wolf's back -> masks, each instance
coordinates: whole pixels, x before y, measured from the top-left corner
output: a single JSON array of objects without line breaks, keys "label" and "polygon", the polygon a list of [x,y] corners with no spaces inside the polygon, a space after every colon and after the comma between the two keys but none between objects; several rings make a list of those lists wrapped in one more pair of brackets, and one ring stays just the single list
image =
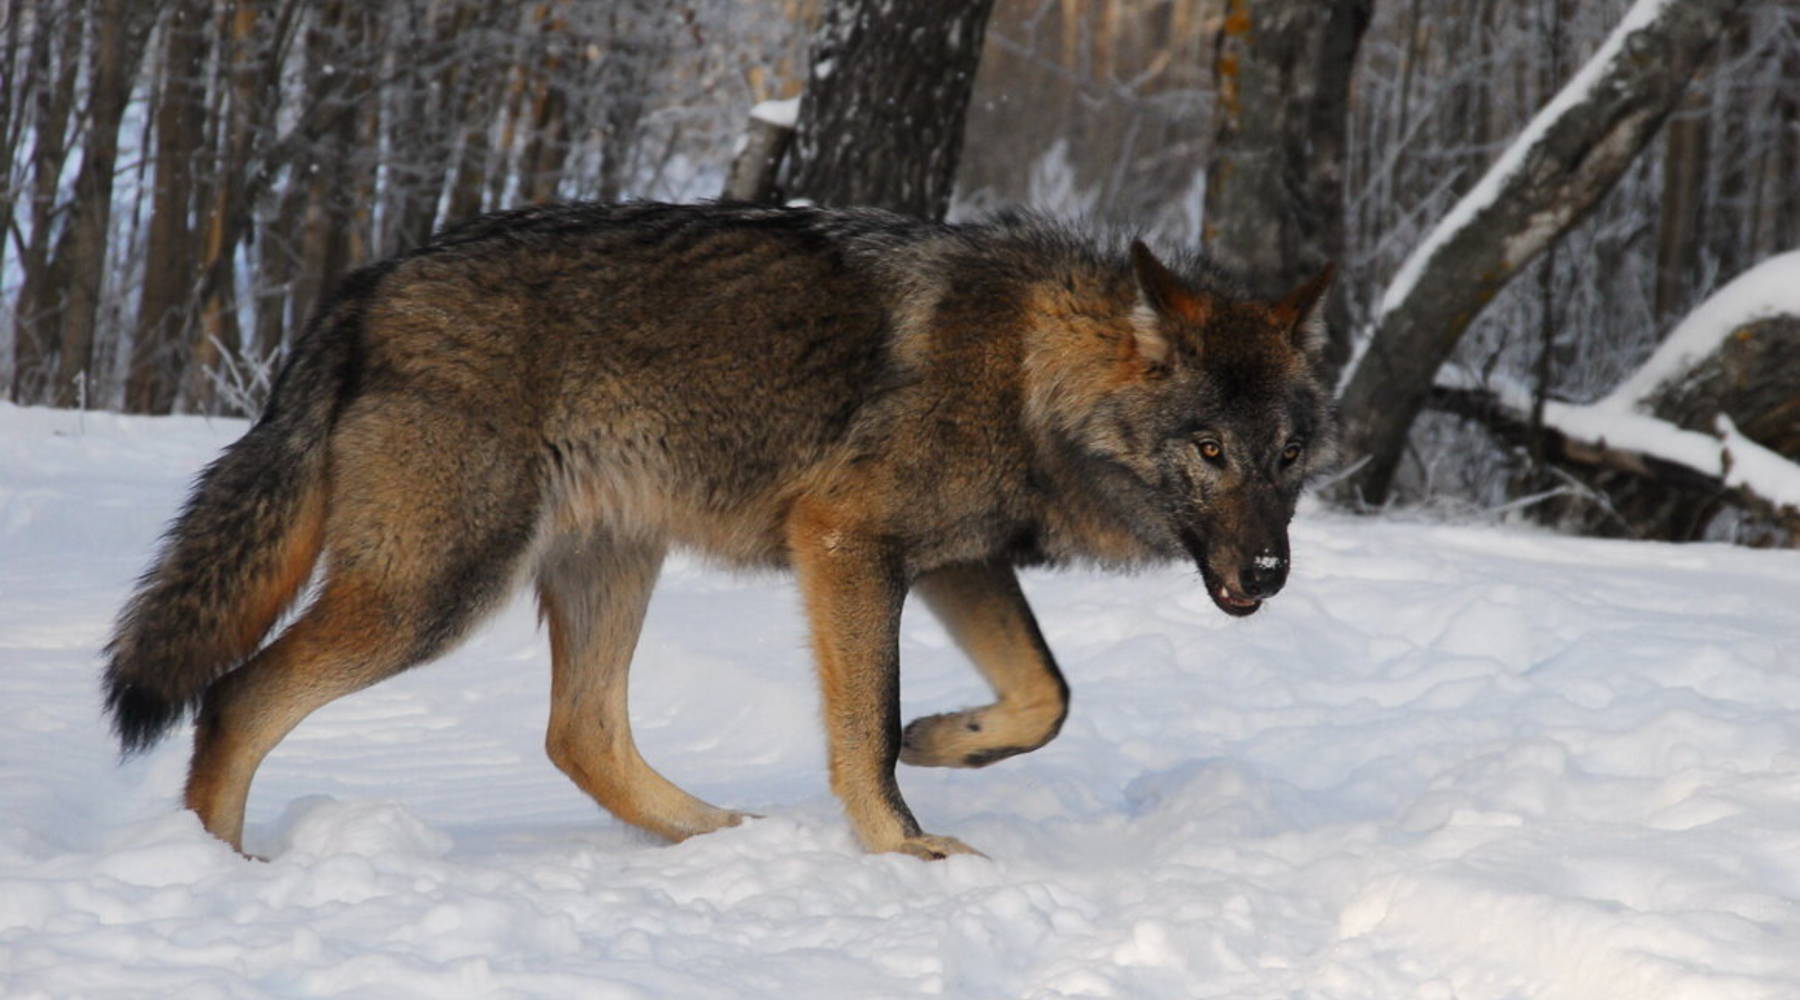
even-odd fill
[{"label": "wolf's back", "polygon": [[354,390],[361,332],[361,306],[380,273],[373,268],[350,278],[334,306],[322,313],[299,342],[278,379],[263,416],[200,475],[182,511],[166,533],[159,554],[118,617],[104,673],[105,702],[123,751],[128,754],[150,747],[197,702],[210,684],[243,662],[306,583],[323,541],[326,447],[338,409]]}]

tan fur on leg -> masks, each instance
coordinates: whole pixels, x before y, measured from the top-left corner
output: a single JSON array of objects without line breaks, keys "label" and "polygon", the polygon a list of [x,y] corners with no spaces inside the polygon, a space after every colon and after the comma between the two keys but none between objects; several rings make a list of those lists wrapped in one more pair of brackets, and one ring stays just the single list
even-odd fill
[{"label": "tan fur on leg", "polygon": [[1043,746],[1059,731],[1068,709],[1068,690],[1040,632],[1011,567],[999,561],[953,565],[922,575],[914,586],[992,687],[998,699],[990,705],[920,718],[906,726],[900,759],[912,765],[978,767]]},{"label": "tan fur on leg", "polygon": [[570,536],[552,545],[538,575],[541,609],[550,634],[552,655],[552,698],[545,748],[553,763],[590,796],[620,819],[674,841],[740,823],[746,814],[719,809],[681,790],[645,763],[634,744],[628,714],[628,672],[647,604],[664,555],[660,544],[622,543],[598,535],[583,539]]},{"label": "tan fur on leg", "polygon": [[792,557],[812,626],[828,738],[831,787],[842,803],[862,846],[872,852],[894,851],[934,860],[955,853],[976,853],[958,840],[923,833],[901,795],[893,773],[899,747],[897,626],[905,589],[898,564],[879,542],[842,523],[842,512],[802,506],[790,522]]}]

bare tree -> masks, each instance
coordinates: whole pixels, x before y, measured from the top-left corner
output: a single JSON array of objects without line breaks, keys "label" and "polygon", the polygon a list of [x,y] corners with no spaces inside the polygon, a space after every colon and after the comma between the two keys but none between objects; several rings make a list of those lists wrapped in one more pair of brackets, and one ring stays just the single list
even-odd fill
[{"label": "bare tree", "polygon": [[248,230],[252,204],[263,191],[256,184],[256,163],[266,155],[278,93],[276,86],[287,41],[297,25],[301,0],[287,0],[275,10],[253,0],[234,0],[226,12],[229,26],[222,30],[228,53],[227,114],[222,118],[217,148],[220,157],[201,216],[198,268],[200,283],[196,321],[191,327],[186,394],[193,407],[210,412],[216,388],[214,376],[222,358],[236,358],[242,341],[237,298],[236,263],[238,244]]},{"label": "bare tree", "polygon": [[656,77],[672,43],[666,28],[673,22],[662,0],[621,0],[611,5],[606,16],[606,51],[601,55],[597,96],[603,104],[601,114],[599,199],[610,201],[620,197],[630,180],[634,158],[641,148],[641,127],[656,90]]},{"label": "bare tree", "polygon": [[443,220],[531,198],[652,193],[667,168],[671,193],[696,192],[731,137],[724,128],[749,103],[727,83],[764,76],[799,50],[802,34],[792,23],[814,0],[747,8],[732,0],[596,5],[560,0],[407,0],[387,5],[334,0],[158,0],[0,0],[0,185],[0,302],[4,302],[0,379],[20,402],[70,402],[78,383],[101,381],[89,395],[141,411],[253,409],[272,360],[336,278],[363,259],[419,243]]},{"label": "bare tree", "polygon": [[1385,498],[1411,426],[1430,393],[1433,378],[1477,313],[1528,263],[1581,218],[1612,186],[1676,106],[1687,83],[1743,0],[1685,0],[1681,4],[1642,0],[1615,33],[1614,39],[1506,153],[1409,259],[1379,304],[1372,336],[1342,395],[1348,451],[1364,462],[1348,483],[1360,501],[1379,505]]},{"label": "bare tree", "polygon": [[75,181],[71,216],[59,239],[49,271],[63,288],[64,299],[57,313],[59,359],[53,397],[57,405],[70,406],[87,395],[86,374],[92,366],[96,321],[105,274],[107,231],[111,216],[113,183],[117,159],[119,131],[150,22],[143,7],[125,0],[99,0],[94,15],[82,163]]},{"label": "bare tree", "polygon": [[[0,378],[19,402],[54,403],[87,384],[89,401],[141,410],[253,411],[270,365],[339,275],[367,258],[415,244],[443,221],[540,197],[705,197],[719,190],[751,104],[796,93],[811,69],[806,146],[777,178],[792,196],[937,213],[954,179],[957,212],[1022,201],[1193,241],[1210,225],[1210,249],[1271,283],[1330,257],[1341,259],[1334,327],[1376,332],[1350,419],[1393,419],[1407,450],[1388,495],[1402,500],[1527,510],[1575,530],[1752,538],[1770,521],[1747,506],[1648,477],[1560,460],[1553,414],[1606,393],[1652,351],[1666,329],[1726,277],[1800,240],[1800,7],[1787,0],[1682,0],[1637,8],[1632,0],[1010,0],[968,5],[817,0],[582,3],[575,0],[220,1],[0,0],[0,262]],[[1616,75],[1618,101],[1571,104],[1520,160],[1514,188],[1489,180],[1487,208],[1426,239],[1563,82],[1633,9],[1632,55],[1645,76],[1691,76],[1654,156],[1627,155],[1678,88]],[[1785,426],[1747,402],[1778,397],[1778,385],[1735,377],[1709,382],[1745,435],[1779,452]],[[1443,409],[1486,394],[1523,421],[1524,445]],[[1688,23],[1736,7],[1702,62],[1647,11]],[[121,10],[149,43],[110,61],[103,28]],[[1401,366],[1432,393],[1414,421],[1409,398],[1373,368]],[[121,123],[106,136],[107,95],[126,82]],[[1382,286],[1421,245],[1407,281]]]},{"label": "bare tree", "polygon": [[11,391],[15,402],[34,402],[42,397],[51,377],[45,366],[53,354],[62,299],[59,283],[51,273],[54,215],[59,203],[59,180],[70,150],[83,29],[82,4],[40,0],[34,7],[35,16],[23,78],[32,81],[31,129],[33,144],[27,216],[30,238],[22,243],[20,257],[23,276],[13,311],[14,352]]}]

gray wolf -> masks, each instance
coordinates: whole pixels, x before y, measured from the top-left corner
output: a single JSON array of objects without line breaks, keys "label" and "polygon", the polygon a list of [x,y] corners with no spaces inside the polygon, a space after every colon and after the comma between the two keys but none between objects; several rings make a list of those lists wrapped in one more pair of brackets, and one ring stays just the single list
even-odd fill
[{"label": "gray wolf", "polygon": [[[451,229],[420,249],[354,272],[296,342],[259,421],[205,470],[119,620],[104,673],[105,699],[125,752],[147,748],[191,710],[197,726],[184,800],[212,833],[240,849],[245,798],[261,759],[313,709],[446,652],[523,578],[533,582],[552,653],[548,757],[593,799],[625,821],[677,840],[742,820],[675,787],[638,755],[627,716],[627,673],[649,594],[670,546],[687,546],[734,566],[791,569],[803,594],[822,693],[831,785],[863,847],[933,858],[970,849],[920,828],[896,784],[895,763],[978,767],[1044,745],[1062,726],[1070,694],[1014,576],[1017,566],[1077,563],[1116,567],[1190,558],[1220,610],[1246,616],[1282,588],[1288,572],[1287,526],[1304,481],[1328,456],[1332,430],[1316,308],[1330,270],[1278,299],[1255,299],[1197,255],[1160,259],[1141,242],[1109,246],[1025,213],[951,226],[866,210],[635,203],[570,205],[496,213]],[[907,592],[918,591],[995,691],[987,706],[899,722],[897,626]],[[264,636],[316,573],[316,598],[271,642]]]}]

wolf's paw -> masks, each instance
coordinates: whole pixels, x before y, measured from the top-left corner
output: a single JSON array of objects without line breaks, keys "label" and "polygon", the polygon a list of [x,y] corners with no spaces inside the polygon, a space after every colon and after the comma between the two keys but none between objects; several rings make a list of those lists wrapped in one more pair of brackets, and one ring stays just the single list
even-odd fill
[{"label": "wolf's paw", "polygon": [[763,819],[763,815],[743,811],[722,809],[717,811],[717,815],[707,832],[715,832],[719,830],[738,826],[746,822]]},{"label": "wolf's paw", "polygon": [[890,851],[906,854],[926,860],[942,860],[953,854],[966,854],[986,858],[985,854],[952,837],[926,834],[921,834],[905,838]]},{"label": "wolf's paw", "polygon": [[708,806],[703,810],[699,810],[678,819],[667,818],[646,828],[660,834],[673,843],[725,829],[738,826],[747,821],[764,818],[757,814]]},{"label": "wolf's paw", "polygon": [[993,705],[922,717],[914,720],[903,730],[900,760],[912,766],[981,767],[1036,748],[1046,738],[1034,730],[1044,728],[1034,723],[1023,727],[1017,717]]}]

